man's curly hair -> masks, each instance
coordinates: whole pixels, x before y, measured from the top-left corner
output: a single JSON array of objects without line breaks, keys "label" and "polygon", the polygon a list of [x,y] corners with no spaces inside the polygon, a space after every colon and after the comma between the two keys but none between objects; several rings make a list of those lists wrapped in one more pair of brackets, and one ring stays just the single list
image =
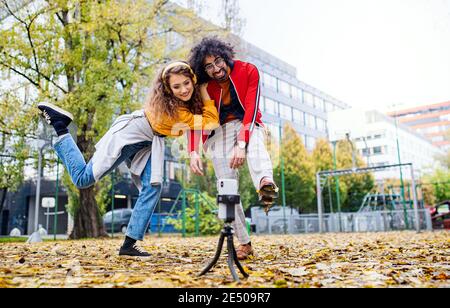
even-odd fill
[{"label": "man's curly hair", "polygon": [[211,79],[205,71],[203,61],[208,56],[218,56],[224,59],[228,66],[231,67],[233,63],[233,59],[235,55],[235,51],[232,45],[225,42],[215,36],[213,37],[207,37],[203,38],[201,42],[191,49],[189,59],[189,63],[195,72],[198,78],[199,84],[202,84],[211,80]]}]

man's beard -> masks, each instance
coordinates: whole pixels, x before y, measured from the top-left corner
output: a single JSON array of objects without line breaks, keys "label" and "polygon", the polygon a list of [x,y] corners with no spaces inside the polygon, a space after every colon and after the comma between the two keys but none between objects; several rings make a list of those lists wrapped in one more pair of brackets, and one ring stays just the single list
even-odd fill
[{"label": "man's beard", "polygon": [[218,72],[223,72],[223,77],[219,78],[215,77],[216,74],[214,74],[214,79],[219,82],[222,82],[227,80],[228,79],[228,75],[226,70],[223,68]]}]

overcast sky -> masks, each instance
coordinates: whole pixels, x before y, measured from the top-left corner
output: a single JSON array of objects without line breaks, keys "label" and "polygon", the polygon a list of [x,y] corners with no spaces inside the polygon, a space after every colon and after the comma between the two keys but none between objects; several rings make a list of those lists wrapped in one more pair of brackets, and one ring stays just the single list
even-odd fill
[{"label": "overcast sky", "polygon": [[[394,104],[404,108],[412,106],[445,102],[450,100],[450,0],[240,0],[240,15],[247,21],[242,36],[248,41],[296,67],[299,79],[353,106],[375,108],[385,111]],[[218,20],[218,9],[222,0],[203,1],[205,6],[204,15],[209,19]]]}]

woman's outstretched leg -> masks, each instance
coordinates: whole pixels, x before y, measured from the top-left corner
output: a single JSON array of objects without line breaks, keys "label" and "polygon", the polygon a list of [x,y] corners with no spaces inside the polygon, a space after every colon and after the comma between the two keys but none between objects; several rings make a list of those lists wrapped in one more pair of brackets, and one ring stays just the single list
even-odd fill
[{"label": "woman's outstretched leg", "polygon": [[54,145],[55,150],[68,171],[74,184],[81,189],[90,187],[96,182],[93,174],[91,163],[86,164],[84,158],[72,137],[69,133],[68,126],[73,121],[73,115],[70,113],[50,103],[40,103],[38,107],[43,117],[49,125],[53,126],[58,136],[58,140]]},{"label": "woman's outstretched leg", "polygon": [[92,162],[86,163],[83,156],[80,151],[75,142],[70,134],[68,134],[63,136],[54,144],[54,148],[58,155],[61,160],[65,166],[71,178],[73,183],[80,189],[84,189],[89,187],[95,184],[95,180],[92,167]]}]

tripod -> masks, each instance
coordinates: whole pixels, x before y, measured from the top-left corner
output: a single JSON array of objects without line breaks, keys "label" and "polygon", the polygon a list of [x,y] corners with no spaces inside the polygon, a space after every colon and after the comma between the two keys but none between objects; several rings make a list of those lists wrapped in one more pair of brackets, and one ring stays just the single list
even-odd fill
[{"label": "tripod", "polygon": [[245,271],[239,261],[236,252],[233,241],[233,229],[230,222],[226,222],[222,230],[215,256],[212,262],[203,270],[199,276],[203,276],[212,269],[219,259],[221,254],[225,238],[226,236],[227,240],[228,260],[228,265],[234,281],[239,282],[240,280],[238,275],[233,265],[234,262],[238,268],[245,278],[248,278],[249,276]]}]

